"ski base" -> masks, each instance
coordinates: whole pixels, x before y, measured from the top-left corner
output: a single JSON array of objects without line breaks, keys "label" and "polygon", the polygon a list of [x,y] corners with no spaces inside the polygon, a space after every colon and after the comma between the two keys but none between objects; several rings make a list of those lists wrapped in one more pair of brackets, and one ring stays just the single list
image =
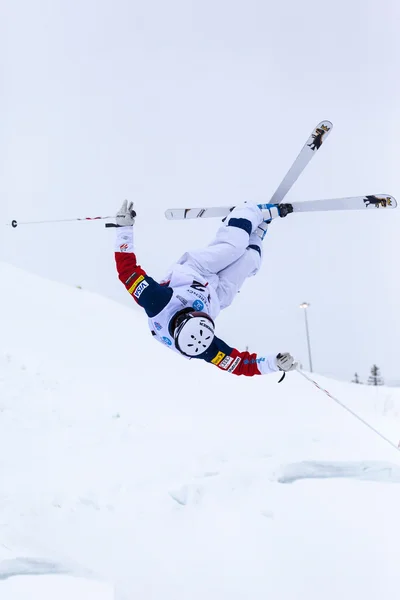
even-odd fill
[{"label": "ski base", "polygon": [[[393,209],[397,207],[397,202],[394,197],[386,194],[373,195],[350,197],[334,199],[327,199],[290,203],[294,213],[299,212],[303,212],[349,210],[361,210],[377,208],[389,209]],[[166,210],[165,215],[168,220],[176,220],[206,218],[225,218],[235,207],[233,206],[220,206],[222,207],[179,208]],[[268,211],[273,208],[279,208],[279,204],[273,203],[268,203],[264,204],[257,204],[262,211]]]},{"label": "ski base", "polygon": [[276,190],[270,200],[271,203],[276,204],[281,203],[300,175],[316,153],[321,147],[327,138],[333,128],[333,124],[330,121],[326,120],[319,123],[314,129],[290,168],[284,177]]}]

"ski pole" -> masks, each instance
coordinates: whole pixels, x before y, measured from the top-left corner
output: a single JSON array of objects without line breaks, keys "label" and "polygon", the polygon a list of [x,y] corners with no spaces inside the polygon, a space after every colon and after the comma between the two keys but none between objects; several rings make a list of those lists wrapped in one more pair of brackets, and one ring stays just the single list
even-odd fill
[{"label": "ski pole", "polygon": [[65,219],[50,220],[36,221],[18,222],[17,220],[12,220],[10,224],[14,229],[19,225],[39,224],[58,223],[64,222],[83,221],[101,220],[108,219],[112,219],[116,216],[98,216],[96,217],[73,218]]},{"label": "ski pole", "polygon": [[296,371],[306,379],[315,385],[319,390],[323,392],[336,403],[343,408],[362,423],[399,452],[400,452],[400,447],[397,446],[380,432],[362,418],[348,407],[336,398],[329,392],[323,388],[315,381],[298,368],[297,367]]}]

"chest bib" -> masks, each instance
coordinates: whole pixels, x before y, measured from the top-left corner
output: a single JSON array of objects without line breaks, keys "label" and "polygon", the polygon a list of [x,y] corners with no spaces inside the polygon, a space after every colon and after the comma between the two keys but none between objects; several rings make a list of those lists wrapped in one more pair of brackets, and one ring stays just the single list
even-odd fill
[{"label": "chest bib", "polygon": [[191,285],[184,285],[173,288],[173,295],[170,301],[164,309],[154,317],[148,319],[148,323],[154,338],[173,350],[181,354],[175,347],[175,343],[169,331],[169,325],[172,318],[180,311],[187,308],[193,308],[193,310],[207,313],[213,320],[219,311],[219,304],[214,308],[213,304],[212,291],[207,285],[196,281],[192,281]]}]

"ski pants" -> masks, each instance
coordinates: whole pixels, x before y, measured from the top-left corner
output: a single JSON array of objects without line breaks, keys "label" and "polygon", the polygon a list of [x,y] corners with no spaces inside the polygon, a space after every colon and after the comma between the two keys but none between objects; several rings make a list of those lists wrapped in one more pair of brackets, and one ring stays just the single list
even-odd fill
[{"label": "ski pants", "polygon": [[[247,204],[243,206],[235,208],[226,219],[226,224],[219,228],[215,237],[206,248],[188,252],[180,259],[179,264],[190,273],[198,273],[201,278],[207,280],[216,292],[220,305],[220,310],[230,305],[243,284],[246,278],[255,275],[261,266],[262,258],[262,243],[260,237],[254,233],[258,226],[263,220],[262,211],[254,204]],[[251,225],[251,232],[249,233],[249,221]]]}]

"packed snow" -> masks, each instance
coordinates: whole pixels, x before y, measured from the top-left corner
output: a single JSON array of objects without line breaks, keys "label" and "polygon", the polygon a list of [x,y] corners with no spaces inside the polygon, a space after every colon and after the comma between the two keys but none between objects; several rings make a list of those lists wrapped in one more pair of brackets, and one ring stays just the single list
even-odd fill
[{"label": "packed snow", "polygon": [[[279,374],[249,378],[232,376],[200,361],[187,361],[151,340],[145,317],[133,302],[131,308],[86,291],[42,279],[5,264],[0,264],[1,307],[0,339],[0,600],[65,599],[219,600],[224,599],[325,600],[396,597],[400,584],[398,549],[400,529],[400,455],[297,373],[291,373],[278,385]],[[317,381],[397,444],[400,438],[400,389],[376,388],[331,380],[315,375]]]}]

